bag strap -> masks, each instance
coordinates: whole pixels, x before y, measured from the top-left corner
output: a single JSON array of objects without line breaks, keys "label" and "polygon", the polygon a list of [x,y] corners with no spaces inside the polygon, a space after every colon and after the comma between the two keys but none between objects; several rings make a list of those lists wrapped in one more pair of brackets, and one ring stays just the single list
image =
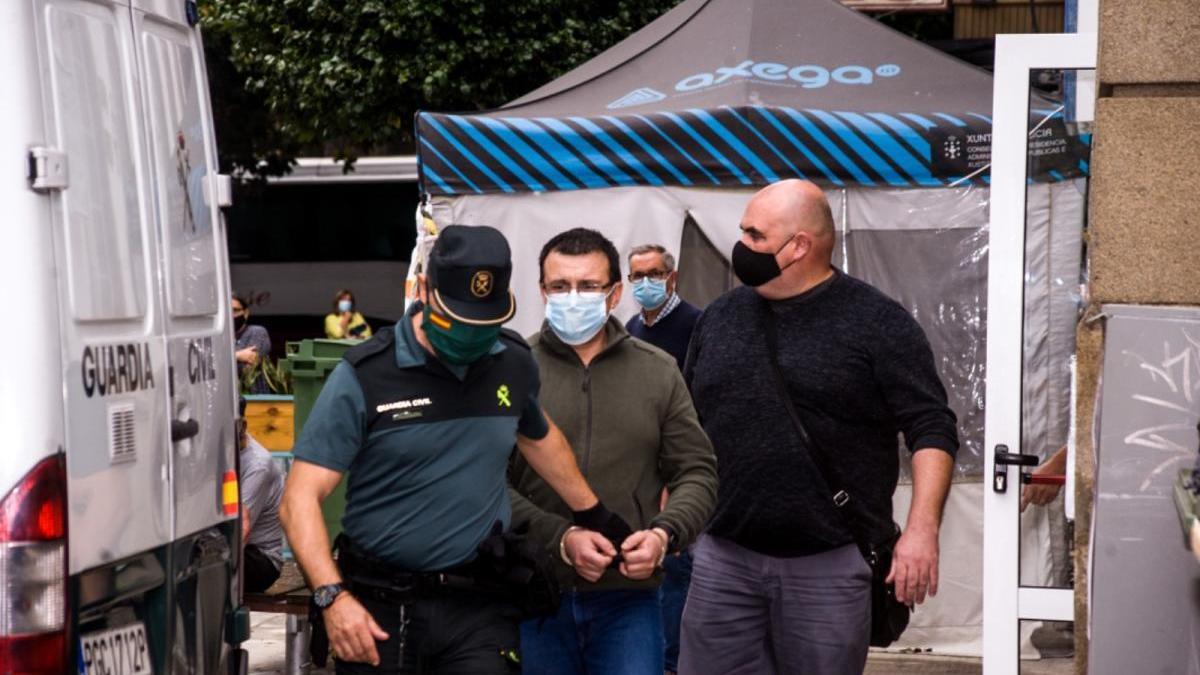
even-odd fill
[{"label": "bag strap", "polygon": [[766,319],[765,336],[772,373],[777,389],[801,443],[821,475],[834,507],[844,525],[850,532],[857,546],[869,560],[874,554],[874,548],[866,535],[856,525],[855,519],[843,509],[851,500],[851,494],[843,487],[845,484],[825,453],[809,433],[788,390],[778,358],[778,332],[775,313],[769,302],[764,300]]}]

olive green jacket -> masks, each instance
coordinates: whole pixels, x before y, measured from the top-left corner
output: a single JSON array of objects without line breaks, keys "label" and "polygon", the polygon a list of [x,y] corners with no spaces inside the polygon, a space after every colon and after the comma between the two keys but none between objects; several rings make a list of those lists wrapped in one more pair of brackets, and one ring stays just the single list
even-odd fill
[{"label": "olive green jacket", "polygon": [[[561,341],[546,324],[529,342],[541,373],[541,404],[569,441],[582,474],[607,508],[622,517],[635,531],[665,525],[678,536],[677,548],[690,544],[705,525],[715,505],[717,486],[716,460],[711,443],[700,426],[692,401],[674,358],[654,346],[630,336],[620,322],[610,317],[605,327],[606,348],[585,368],[573,349]],[[514,528],[529,527],[529,533],[552,557],[564,589],[592,590],[655,588],[661,580],[660,572],[644,581],[631,581],[611,567],[594,585],[578,576],[559,556],[559,543],[571,521],[571,511],[517,452],[509,475]],[[659,511],[660,498],[665,485],[671,494],[665,510]]]}]

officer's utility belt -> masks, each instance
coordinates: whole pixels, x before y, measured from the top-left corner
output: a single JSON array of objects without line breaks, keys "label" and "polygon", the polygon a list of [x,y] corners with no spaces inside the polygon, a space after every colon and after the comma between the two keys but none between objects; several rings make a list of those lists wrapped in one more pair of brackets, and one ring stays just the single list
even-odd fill
[{"label": "officer's utility belt", "polygon": [[[363,551],[343,534],[339,535],[334,546],[344,584],[354,595],[402,607],[421,599],[459,594],[476,598],[487,597],[513,604],[523,619],[552,615],[556,612],[559,600],[559,590],[555,579],[538,556],[536,547],[519,535],[502,531],[498,522],[491,536],[479,546],[477,558],[472,562],[442,571],[412,572],[401,570]],[[328,653],[328,642],[324,627],[322,611],[310,604],[310,619],[313,629],[310,647],[314,665],[324,667]]]},{"label": "officer's utility belt", "polygon": [[474,562],[441,571],[427,572],[412,572],[401,570],[364,552],[345,536],[340,535],[336,544],[338,566],[350,591],[357,596],[371,598],[391,604],[406,604],[422,598],[440,597],[457,593],[503,596],[511,594],[511,588],[482,579],[478,565]]}]

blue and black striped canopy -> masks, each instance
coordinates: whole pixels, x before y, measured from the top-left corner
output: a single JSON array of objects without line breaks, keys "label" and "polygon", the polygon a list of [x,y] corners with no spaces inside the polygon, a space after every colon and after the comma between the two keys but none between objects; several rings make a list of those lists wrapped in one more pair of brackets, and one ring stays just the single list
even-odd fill
[{"label": "blue and black striped canopy", "polygon": [[[424,192],[447,195],[588,189],[630,185],[720,187],[756,186],[795,176],[833,185],[928,187],[987,182],[991,140],[991,75],[916,42],[831,0],[688,0],[635,35],[555,81],[502,109],[474,114],[420,113],[417,117],[417,151]],[[1087,137],[1072,136],[1056,104],[1037,95],[1031,98],[1031,176],[1038,180],[1058,180],[1087,173]]]}]

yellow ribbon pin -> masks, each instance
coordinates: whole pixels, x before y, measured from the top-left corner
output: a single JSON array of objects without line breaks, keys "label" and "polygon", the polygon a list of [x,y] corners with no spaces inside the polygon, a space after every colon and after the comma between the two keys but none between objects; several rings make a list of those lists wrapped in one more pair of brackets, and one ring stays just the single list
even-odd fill
[{"label": "yellow ribbon pin", "polygon": [[496,392],[499,406],[511,407],[511,403],[509,399],[509,390],[507,385],[500,385]]}]

